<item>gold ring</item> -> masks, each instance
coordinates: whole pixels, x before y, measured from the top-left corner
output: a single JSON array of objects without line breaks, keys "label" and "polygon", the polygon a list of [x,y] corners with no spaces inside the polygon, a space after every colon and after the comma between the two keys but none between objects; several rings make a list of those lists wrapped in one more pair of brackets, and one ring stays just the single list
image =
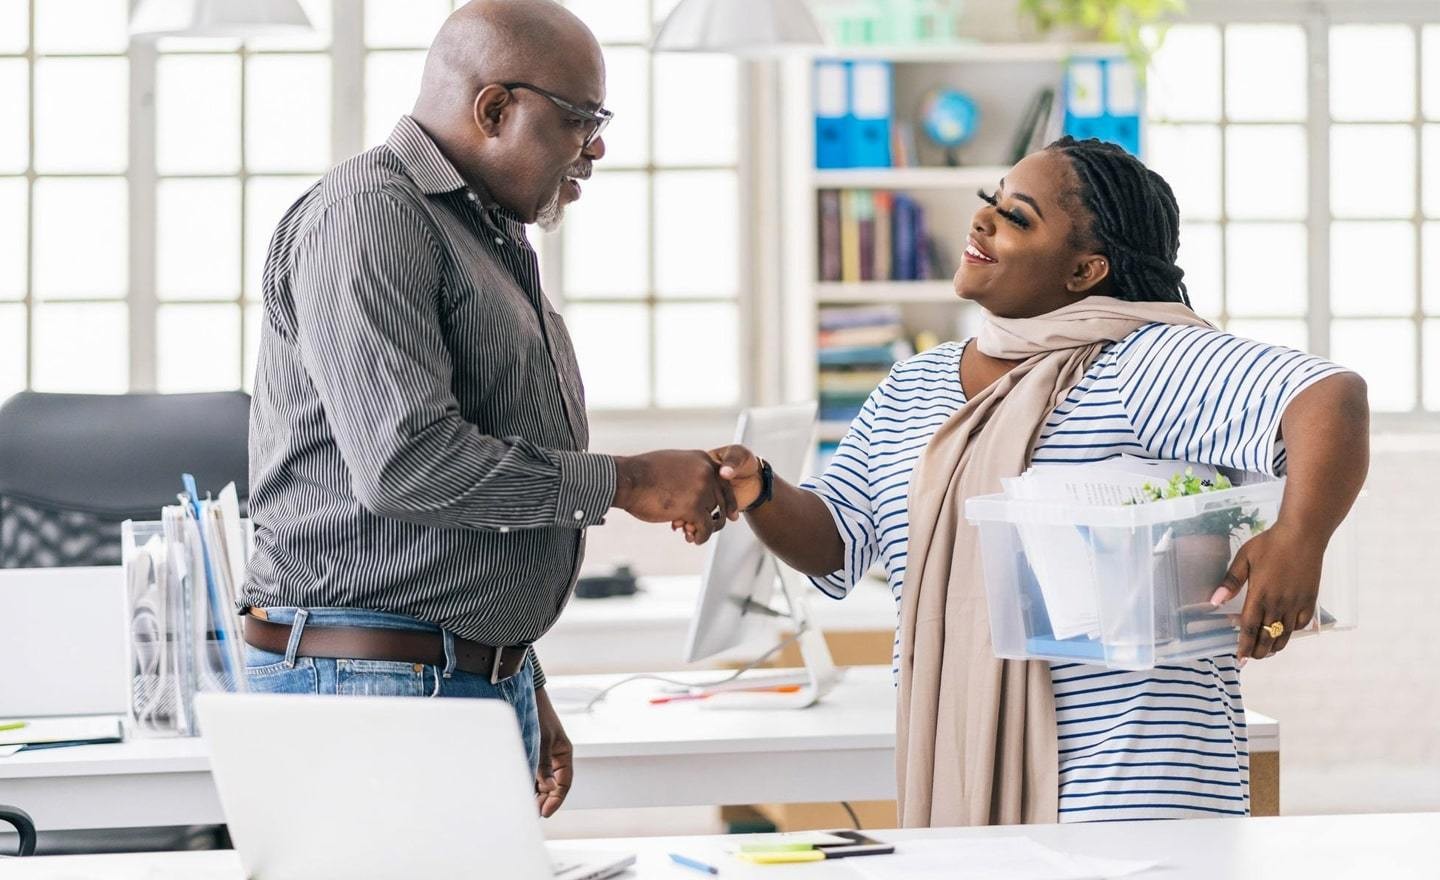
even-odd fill
[{"label": "gold ring", "polygon": [[1262,628],[1269,634],[1272,639],[1278,639],[1285,633],[1285,627],[1282,621],[1275,621]]}]

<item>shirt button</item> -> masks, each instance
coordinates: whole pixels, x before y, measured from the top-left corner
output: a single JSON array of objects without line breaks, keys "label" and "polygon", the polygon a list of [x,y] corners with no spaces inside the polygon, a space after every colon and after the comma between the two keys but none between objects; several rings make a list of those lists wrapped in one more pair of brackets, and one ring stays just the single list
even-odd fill
[{"label": "shirt button", "polygon": [[509,532],[511,528],[504,526],[499,528],[499,533],[505,534]]},{"label": "shirt button", "polygon": [[576,510],[573,515],[575,520],[579,521],[584,519],[586,514],[581,510]]},{"label": "shirt button", "polygon": [[504,245],[504,238],[497,236],[493,238],[495,245]]},{"label": "shirt button", "polygon": [[479,200],[477,194],[472,191],[469,192],[467,192],[467,197],[469,201],[475,202]]}]

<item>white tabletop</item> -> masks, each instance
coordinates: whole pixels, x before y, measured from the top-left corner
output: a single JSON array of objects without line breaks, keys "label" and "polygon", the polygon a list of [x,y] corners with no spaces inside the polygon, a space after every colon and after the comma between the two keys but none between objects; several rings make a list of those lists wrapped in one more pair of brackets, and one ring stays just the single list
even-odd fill
[{"label": "white tabletop", "polygon": [[[650,705],[658,685],[642,681],[621,686],[589,713],[564,713],[561,717],[576,748],[576,784],[567,803],[568,809],[875,800],[894,798],[894,687],[887,667],[852,667],[822,703],[807,709],[710,710],[702,701]],[[219,823],[222,819],[202,738],[136,739],[124,743],[22,752],[0,761],[0,799],[22,806],[46,829]],[[1252,752],[1278,750],[1278,724],[1263,716],[1247,712]],[[551,680],[557,692],[615,683],[621,676],[558,676]],[[673,673],[688,680],[714,680],[716,672]]]},{"label": "white tabletop", "polygon": [[[1440,813],[1379,815],[1182,820],[913,831],[873,831],[873,837],[897,843],[897,854],[904,855],[907,841],[949,841],[978,848],[999,838],[1022,836],[1068,854],[1158,862],[1159,866],[1132,876],[1160,880],[1231,880],[1252,877],[1265,880],[1353,880],[1373,877],[1388,880],[1434,880],[1440,861]],[[746,865],[728,854],[740,838],[715,836],[565,842],[565,848],[621,850],[638,854],[638,865],[623,876],[632,880],[692,880],[703,875],[673,865],[666,854],[676,852],[719,866],[723,880],[859,880],[858,859],[779,867]],[[230,851],[46,857],[5,861],[4,876],[13,880],[243,880],[238,856]]]}]

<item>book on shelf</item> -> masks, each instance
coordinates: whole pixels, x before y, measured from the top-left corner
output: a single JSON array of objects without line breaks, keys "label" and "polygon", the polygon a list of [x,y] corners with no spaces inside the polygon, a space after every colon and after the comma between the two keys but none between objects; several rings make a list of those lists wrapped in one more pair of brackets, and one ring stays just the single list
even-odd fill
[{"label": "book on shelf", "polygon": [[819,365],[817,385],[820,422],[835,425],[846,425],[859,413],[868,397],[887,375],[894,363],[914,354],[897,306],[883,305],[821,308],[818,313],[817,358]]},{"label": "book on shelf", "polygon": [[937,274],[931,263],[932,244],[926,240],[923,206],[906,194],[860,189],[823,189],[818,193],[818,277],[822,282],[919,281],[932,279]]},{"label": "book on shelf", "polygon": [[819,255],[820,259],[819,277],[822,282],[839,282],[842,278],[841,247],[842,221],[841,195],[839,190],[822,190],[819,194],[819,211],[818,224],[820,239]]},{"label": "book on shelf", "polygon": [[820,330],[826,330],[883,325],[899,325],[901,321],[901,312],[897,306],[880,304],[871,306],[833,307],[819,309],[817,314]]}]

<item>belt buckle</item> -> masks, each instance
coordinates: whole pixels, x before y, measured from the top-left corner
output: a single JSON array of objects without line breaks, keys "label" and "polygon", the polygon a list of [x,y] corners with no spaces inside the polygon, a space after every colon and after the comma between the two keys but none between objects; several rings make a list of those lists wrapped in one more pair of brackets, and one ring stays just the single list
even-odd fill
[{"label": "belt buckle", "polygon": [[493,686],[499,684],[502,679],[499,676],[500,668],[503,658],[503,654],[504,648],[497,646],[494,649],[494,656],[492,662],[492,667],[490,677],[490,684]]}]

